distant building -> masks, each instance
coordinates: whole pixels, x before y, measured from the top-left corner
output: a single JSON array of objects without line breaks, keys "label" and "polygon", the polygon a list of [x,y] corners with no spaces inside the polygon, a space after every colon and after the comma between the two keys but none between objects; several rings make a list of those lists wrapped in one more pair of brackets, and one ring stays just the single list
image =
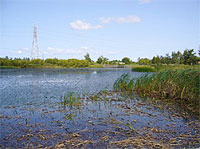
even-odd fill
[{"label": "distant building", "polygon": [[121,62],[117,63],[121,65],[126,64],[122,62]]}]

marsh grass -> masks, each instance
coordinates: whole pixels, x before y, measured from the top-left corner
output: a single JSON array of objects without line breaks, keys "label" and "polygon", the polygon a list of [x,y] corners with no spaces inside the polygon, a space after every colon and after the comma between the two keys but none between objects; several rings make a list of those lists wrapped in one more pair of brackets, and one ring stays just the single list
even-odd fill
[{"label": "marsh grass", "polygon": [[75,95],[75,93],[73,92],[71,92],[63,96],[61,96],[61,102],[60,103],[65,106],[70,106],[71,108],[74,107],[78,107],[78,109],[81,105],[82,104],[81,99],[79,96]]},{"label": "marsh grass", "polygon": [[159,72],[169,70],[176,70],[191,69],[200,69],[200,65],[194,65],[190,66],[192,65],[175,64],[159,64],[157,65],[136,65],[132,67],[132,71],[141,72]]},{"label": "marsh grass", "polygon": [[193,66],[190,65],[176,64],[163,65],[165,64],[161,65],[152,65],[153,68],[154,66],[155,71],[159,71],[172,70],[176,70],[191,69],[200,69],[200,65],[191,65]]},{"label": "marsh grass", "polygon": [[156,98],[167,99],[171,99],[175,101],[180,101],[185,103],[189,109],[198,112],[200,99],[199,95],[200,91],[199,84],[200,86],[200,70],[198,69],[183,69],[181,70],[167,70],[157,73],[151,74],[147,74],[139,78],[131,78],[129,74],[124,74],[118,79],[116,81],[113,86],[113,87],[115,91],[130,92],[136,92],[143,96],[148,96]]},{"label": "marsh grass", "polygon": [[13,66],[0,66],[0,69],[12,69],[19,68],[21,67]]},{"label": "marsh grass", "polygon": [[141,72],[155,72],[155,68],[151,66],[135,66],[137,67],[133,67],[132,70],[132,71]]}]

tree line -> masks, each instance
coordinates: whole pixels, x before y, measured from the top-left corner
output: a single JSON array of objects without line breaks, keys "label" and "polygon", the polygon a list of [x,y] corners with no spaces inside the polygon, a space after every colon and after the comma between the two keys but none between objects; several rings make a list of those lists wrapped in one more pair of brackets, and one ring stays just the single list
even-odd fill
[{"label": "tree line", "polygon": [[[198,64],[199,61],[200,63],[200,57],[196,56],[196,53],[194,52],[194,48],[189,50],[185,50],[182,54],[180,51],[176,52],[172,52],[170,56],[170,54],[166,54],[165,56],[155,56],[151,59],[145,58],[138,58],[138,62],[133,62],[130,58],[126,57],[125,57],[121,60],[115,60],[109,61],[109,59],[103,56],[99,57],[96,62],[91,59],[89,53],[88,53],[84,56],[84,60],[72,59],[65,59],[49,58],[44,60],[40,59],[36,59],[24,58],[23,59],[19,58],[14,58],[14,59],[6,57],[4,58],[0,58],[0,66],[12,66],[22,68],[27,68],[41,66],[50,66],[48,67],[58,66],[68,68],[80,68],[89,67],[90,65],[99,64],[121,65],[126,64],[133,64],[135,63],[143,65],[160,64],[177,64],[194,65]],[[200,50],[198,54],[200,55]]]},{"label": "tree line", "polygon": [[[96,63],[103,64],[130,64],[134,63],[146,65],[155,64],[181,64],[190,65],[194,65],[198,64],[199,61],[200,63],[200,58],[198,57],[194,51],[194,49],[189,49],[191,50],[186,49],[182,54],[180,51],[176,52],[172,52],[170,56],[170,54],[166,54],[165,56],[155,56],[151,59],[145,58],[138,58],[138,60],[139,61],[135,62],[130,59],[131,58],[125,57],[121,60],[116,60],[108,61],[108,58],[106,58],[102,56],[97,59]],[[87,54],[87,59],[89,56],[89,54]],[[198,54],[200,55],[200,50]],[[91,58],[90,61],[92,61]]]},{"label": "tree line", "polygon": [[29,68],[40,67],[47,66],[52,67],[57,66],[69,68],[81,68],[88,67],[90,64],[91,63],[86,60],[70,59],[67,60],[54,58],[52,59],[49,58],[45,60],[39,59],[34,59],[26,58],[20,59],[22,58],[17,58],[11,59],[13,58],[4,57],[6,58],[0,58],[0,66],[13,66],[21,68]]}]

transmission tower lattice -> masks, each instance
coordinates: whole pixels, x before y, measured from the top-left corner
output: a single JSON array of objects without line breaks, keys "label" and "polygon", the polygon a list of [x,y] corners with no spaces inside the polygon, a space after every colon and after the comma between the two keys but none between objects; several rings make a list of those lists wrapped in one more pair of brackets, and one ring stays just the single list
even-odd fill
[{"label": "transmission tower lattice", "polygon": [[36,25],[34,25],[33,38],[32,48],[31,59],[36,59],[40,58],[38,45],[37,40],[37,29]]}]

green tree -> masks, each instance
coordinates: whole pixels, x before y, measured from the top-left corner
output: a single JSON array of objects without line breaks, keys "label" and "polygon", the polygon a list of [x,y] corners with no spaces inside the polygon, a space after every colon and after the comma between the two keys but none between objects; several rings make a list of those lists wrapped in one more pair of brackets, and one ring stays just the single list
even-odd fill
[{"label": "green tree", "polygon": [[189,50],[185,50],[183,54],[184,65],[185,64],[192,65],[197,64],[197,61],[198,57],[194,55],[197,54],[193,51],[195,50],[193,49]]},{"label": "green tree", "polygon": [[56,63],[57,65],[59,60],[56,58],[52,59],[48,58],[50,59],[46,59],[45,62],[45,63],[54,64],[55,65]]},{"label": "green tree", "polygon": [[155,55],[152,60],[152,63],[155,64],[160,64],[161,62],[161,60],[159,56],[155,57]]},{"label": "green tree", "polygon": [[32,59],[31,62],[31,64],[43,65],[44,63],[45,62],[41,59]]},{"label": "green tree", "polygon": [[109,59],[105,57],[101,56],[97,59],[96,63],[97,62],[99,64],[103,64],[107,63]]},{"label": "green tree", "polygon": [[84,57],[85,57],[85,60],[89,61],[87,62],[92,62],[91,58],[90,57],[88,52]]},{"label": "green tree", "polygon": [[131,62],[130,58],[126,57],[125,56],[122,60],[122,62],[126,64],[130,64]]},{"label": "green tree", "polygon": [[138,64],[142,64],[147,65],[151,64],[151,60],[150,60],[147,58],[141,58],[140,60],[139,58]]}]

